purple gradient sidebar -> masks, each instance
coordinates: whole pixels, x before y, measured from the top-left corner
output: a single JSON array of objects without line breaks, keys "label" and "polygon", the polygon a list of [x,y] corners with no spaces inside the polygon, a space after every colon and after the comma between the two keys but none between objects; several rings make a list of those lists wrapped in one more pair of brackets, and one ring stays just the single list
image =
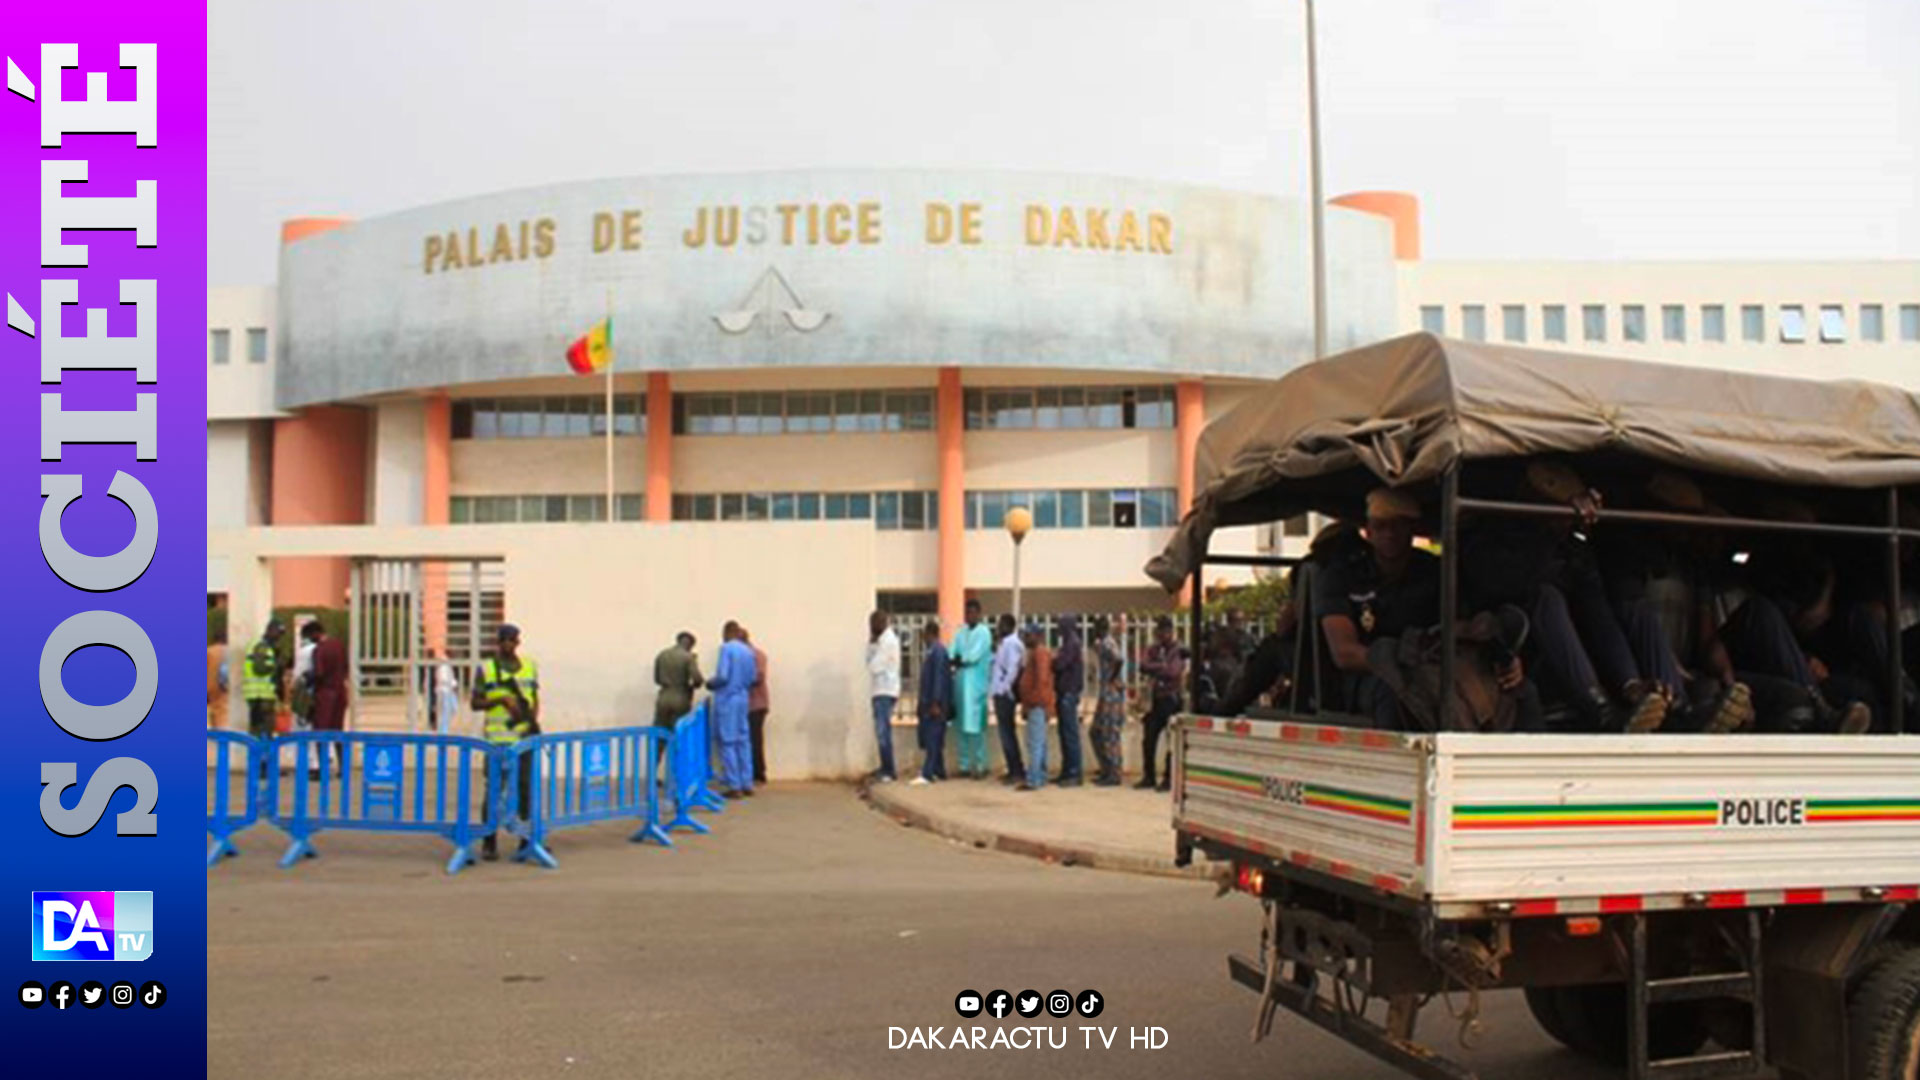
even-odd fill
[{"label": "purple gradient sidebar", "polygon": [[[0,347],[0,576],[7,602],[0,617],[0,652],[9,660],[12,715],[0,722],[0,904],[17,914],[0,925],[0,1010],[10,1074],[28,1076],[98,1069],[173,1077],[205,1075],[207,1056],[204,633],[199,615],[205,579],[207,12],[200,3],[22,0],[0,16],[0,51],[9,62],[8,89],[0,99],[0,288],[10,299]],[[34,962],[42,921],[56,927],[50,947],[66,956],[97,916],[78,902],[35,904],[34,893],[150,895],[149,954],[128,963],[129,943],[108,942],[116,958]],[[148,323],[156,341],[152,382],[130,364],[139,347],[123,340],[97,350],[82,370],[42,372],[50,330],[42,283],[71,281],[78,297],[54,316],[65,339],[85,336],[92,308],[112,339],[131,339]],[[15,989],[26,981],[164,983],[157,1007],[25,1009]],[[107,491],[121,471],[151,494],[158,534],[151,563],[128,585],[102,557],[139,546],[135,511]],[[58,519],[71,553],[43,554],[40,532],[44,476],[78,476],[82,491]],[[45,692],[39,674],[48,640],[68,619],[92,611],[115,613],[80,629],[57,683],[71,699]],[[103,708],[126,699],[142,703],[148,687],[131,650],[93,643],[115,638],[150,641],[158,690],[144,718]],[[137,784],[106,793],[95,777],[138,778],[143,768],[152,772],[152,835],[140,835]],[[72,102],[134,102],[149,95],[155,104],[152,146],[144,146],[138,107],[85,110]],[[59,461],[43,460],[43,435],[63,422],[45,415],[54,394],[69,421]],[[156,418],[151,446],[106,440],[136,437],[138,395],[149,395]],[[78,777],[51,809],[42,806],[43,769]],[[152,79],[123,63],[122,45],[153,46]],[[85,430],[70,423],[79,410],[124,413]],[[57,71],[46,46],[75,46],[77,66]],[[43,146],[43,123],[65,115],[59,146]],[[152,303],[125,291],[124,282],[155,282]],[[150,183],[155,207],[149,227],[136,204]],[[43,200],[47,175],[57,179],[58,202]]]}]

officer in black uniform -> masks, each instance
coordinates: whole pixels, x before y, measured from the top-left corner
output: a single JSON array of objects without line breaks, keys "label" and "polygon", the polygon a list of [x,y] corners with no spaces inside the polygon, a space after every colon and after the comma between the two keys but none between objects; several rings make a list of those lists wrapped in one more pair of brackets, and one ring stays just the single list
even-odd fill
[{"label": "officer in black uniform", "polygon": [[1335,666],[1347,675],[1347,710],[1371,719],[1374,728],[1398,731],[1405,726],[1399,702],[1388,687],[1369,671],[1368,650],[1374,641],[1435,625],[1439,620],[1439,560],[1429,552],[1415,549],[1412,543],[1419,514],[1418,503],[1404,493],[1384,488],[1373,491],[1367,498],[1366,547],[1326,567],[1318,576],[1314,605]]}]

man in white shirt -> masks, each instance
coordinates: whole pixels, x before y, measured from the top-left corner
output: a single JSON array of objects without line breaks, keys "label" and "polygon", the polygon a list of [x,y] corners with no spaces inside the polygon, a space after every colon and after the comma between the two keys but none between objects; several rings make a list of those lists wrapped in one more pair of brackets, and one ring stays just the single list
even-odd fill
[{"label": "man in white shirt", "polygon": [[891,722],[901,689],[901,650],[899,640],[890,624],[890,618],[885,612],[875,611],[869,617],[870,638],[866,652],[866,666],[870,677],[873,715],[880,765],[873,778],[878,783],[890,783],[897,779],[892,745]]},{"label": "man in white shirt", "polygon": [[1003,784],[1014,785],[1025,781],[1025,767],[1016,724],[1017,712],[1015,685],[1025,658],[1025,650],[1015,629],[1015,620],[1011,614],[1002,614],[998,622],[1000,640],[995,652],[990,678],[990,692],[994,707],[1006,771],[1002,779]]}]

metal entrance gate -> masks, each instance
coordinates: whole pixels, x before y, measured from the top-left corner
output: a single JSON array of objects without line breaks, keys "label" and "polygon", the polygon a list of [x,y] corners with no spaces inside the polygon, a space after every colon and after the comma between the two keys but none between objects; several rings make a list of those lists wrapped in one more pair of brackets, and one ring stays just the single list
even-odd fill
[{"label": "metal entrance gate", "polygon": [[504,564],[499,558],[421,559],[360,559],[354,559],[350,570],[348,645],[351,667],[351,728],[355,730],[462,733],[474,725],[465,707],[474,675],[505,611]]}]

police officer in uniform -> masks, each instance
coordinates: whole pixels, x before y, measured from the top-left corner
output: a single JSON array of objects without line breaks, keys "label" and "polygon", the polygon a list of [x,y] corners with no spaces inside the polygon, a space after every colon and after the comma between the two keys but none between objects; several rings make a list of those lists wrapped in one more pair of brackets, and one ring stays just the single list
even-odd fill
[{"label": "police officer in uniform", "polygon": [[[539,688],[537,663],[519,654],[520,630],[512,624],[503,624],[498,628],[496,650],[483,664],[475,679],[470,706],[483,713],[483,737],[495,746],[512,746],[527,737],[539,734]],[[535,766],[531,754],[517,757],[517,812],[523,819],[529,815],[531,769]],[[482,840],[482,858],[490,862],[498,858],[496,835],[490,833]],[[495,796],[491,769],[488,775],[487,798],[490,806]],[[523,838],[519,849],[524,850],[528,842]]]},{"label": "police officer in uniform", "polygon": [[[277,644],[285,629],[278,619],[270,619],[261,636],[250,648],[244,660],[243,697],[248,706],[248,734],[264,743],[270,743],[274,736],[279,703],[284,693],[284,671],[277,652]],[[261,779],[265,778],[276,755],[264,748],[259,757]]]}]

